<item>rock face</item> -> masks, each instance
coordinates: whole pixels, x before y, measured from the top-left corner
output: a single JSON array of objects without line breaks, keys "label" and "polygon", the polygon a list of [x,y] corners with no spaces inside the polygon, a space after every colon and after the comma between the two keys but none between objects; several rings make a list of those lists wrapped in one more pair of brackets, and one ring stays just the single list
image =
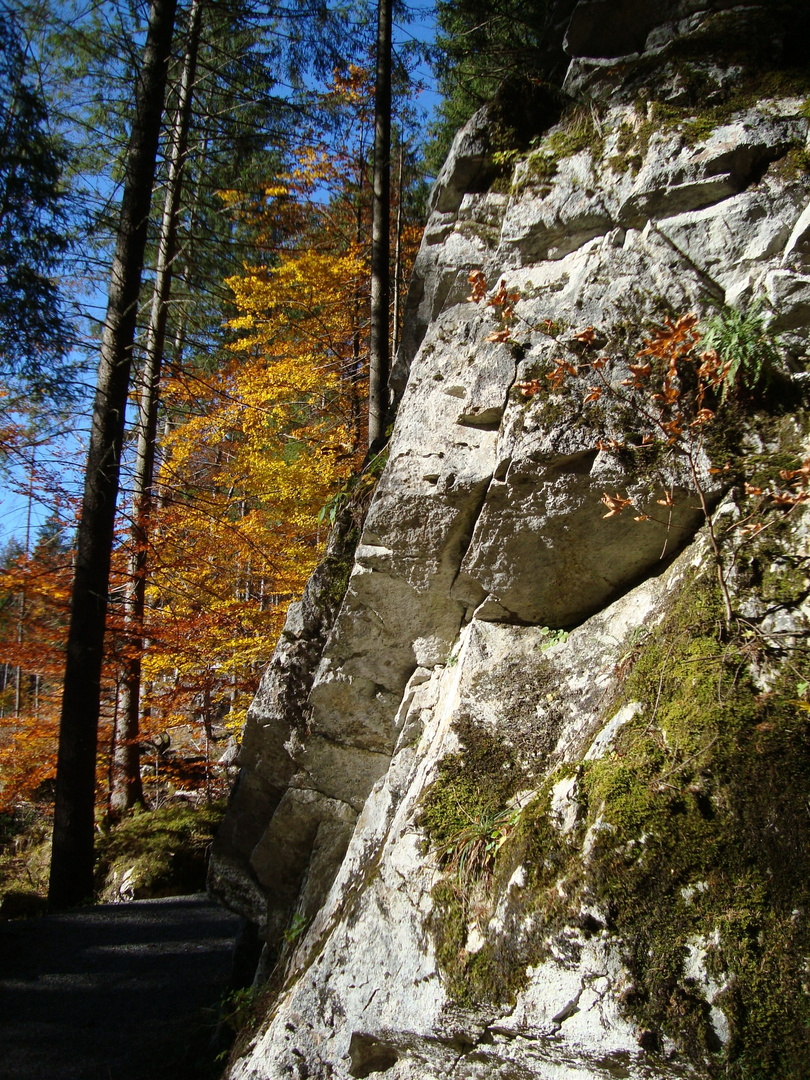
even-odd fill
[{"label": "rock face", "polygon": [[[526,94],[514,130],[538,129],[509,153],[486,108],[460,132],[438,180],[410,292],[408,326],[391,381],[400,402],[388,458],[358,540],[349,523],[288,623],[247,721],[238,786],[212,858],[211,888],[261,928],[277,966],[267,1023],[231,1067],[229,1077],[527,1078],[806,1075],[809,934],[806,708],[810,622],[803,389],[810,307],[810,89],[787,70],[763,73],[738,42],[781,56],[791,46],[780,5],[583,0],[567,7],[568,91],[579,100],[553,121]],[[767,329],[779,335],[777,373],[731,392],[713,384],[687,314],[709,315],[720,307],[720,370],[734,325],[757,356],[769,356]]]}]

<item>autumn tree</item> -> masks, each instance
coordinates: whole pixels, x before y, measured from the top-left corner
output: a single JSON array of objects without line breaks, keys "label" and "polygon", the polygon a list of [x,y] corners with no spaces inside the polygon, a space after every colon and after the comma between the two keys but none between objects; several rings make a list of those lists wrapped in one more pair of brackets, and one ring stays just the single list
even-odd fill
[{"label": "autumn tree", "polygon": [[55,776],[58,722],[72,567],[69,533],[59,515],[52,515],[39,530],[31,551],[14,544],[7,552],[0,568],[0,776],[0,811],[12,808],[19,799],[33,798],[39,788]]},{"label": "autumn tree", "polygon": [[[331,250],[325,234],[330,221],[330,204],[307,203],[303,193],[324,181],[331,166],[316,154],[304,154],[300,165],[266,191],[266,223],[278,237],[284,214],[290,215],[289,247],[280,249],[272,264],[228,280],[239,315],[229,324],[238,337],[228,349],[230,359],[214,373],[176,372],[164,390],[164,401],[181,418],[164,438],[160,485],[165,497],[156,524],[155,553],[150,583],[156,601],[149,610],[149,649],[142,663],[151,688],[147,709],[164,727],[181,726],[198,715],[209,738],[211,722],[226,718],[233,730],[239,730],[262,667],[272,652],[289,601],[299,594],[319,555],[325,531],[318,523],[318,512],[359,463],[352,430],[352,305],[345,302],[367,270],[351,238]],[[306,218],[308,233],[298,232]]]},{"label": "autumn tree", "polygon": [[[225,193],[226,202],[251,220],[264,261],[227,280],[238,315],[228,323],[235,336],[216,372],[173,368],[162,397],[174,420],[162,439],[161,506],[154,525],[147,619],[149,645],[142,664],[149,686],[141,724],[178,732],[200,722],[206,734],[239,730],[262,668],[271,653],[289,601],[299,594],[321,551],[326,531],[323,509],[352,478],[364,453],[365,439],[357,438],[357,394],[364,384],[368,352],[368,227],[371,216],[372,91],[368,71],[352,65],[336,72],[305,132],[306,142],[258,197],[247,202],[240,191]],[[405,259],[413,258],[419,229],[403,227]],[[399,202],[405,181],[395,191]]]}]

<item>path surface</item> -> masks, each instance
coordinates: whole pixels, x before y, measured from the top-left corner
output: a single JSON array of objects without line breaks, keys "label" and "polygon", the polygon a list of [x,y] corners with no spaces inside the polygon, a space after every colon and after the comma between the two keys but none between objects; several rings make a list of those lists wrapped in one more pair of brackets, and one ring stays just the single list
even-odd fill
[{"label": "path surface", "polygon": [[211,1075],[202,1064],[220,999],[230,972],[232,946],[238,927],[238,919],[202,896],[98,906],[64,914],[0,925],[0,1080],[193,1080]]}]

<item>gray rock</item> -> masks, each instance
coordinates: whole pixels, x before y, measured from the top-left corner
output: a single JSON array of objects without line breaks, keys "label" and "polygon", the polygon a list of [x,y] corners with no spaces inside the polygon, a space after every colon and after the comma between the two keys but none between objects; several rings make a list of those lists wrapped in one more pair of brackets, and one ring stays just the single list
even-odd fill
[{"label": "gray rock", "polygon": [[[516,810],[561,766],[597,768],[611,757],[641,704],[618,700],[625,663],[694,573],[714,573],[702,501],[728,526],[740,515],[721,470],[727,452],[695,432],[672,450],[661,439],[662,414],[648,390],[628,389],[629,366],[664,317],[706,312],[710,300],[743,305],[766,296],[776,311],[772,327],[787,334],[794,366],[807,351],[810,287],[807,264],[809,180],[788,168],[787,154],[808,140],[802,98],[785,96],[729,112],[698,140],[670,116],[653,132],[635,97],[654,94],[651,57],[666,66],[676,40],[698,40],[724,2],[634,3],[629,0],[581,0],[567,29],[572,84],[600,90],[590,143],[565,153],[569,128],[538,118],[536,146],[523,139],[510,177],[498,176],[489,112],[483,111],[458,136],[437,182],[407,304],[406,331],[391,381],[399,406],[386,465],[366,518],[345,595],[319,618],[313,592],[295,609],[249,717],[240,758],[243,770],[212,864],[212,888],[255,922],[282,953],[283,983],[267,1025],[229,1077],[476,1077],[667,1077],[700,1075],[668,1044],[630,1020],[623,1004],[633,988],[626,947],[586,896],[579,921],[549,930],[510,1004],[460,1006],[452,1000],[433,932],[439,870],[420,826],[420,801],[466,730],[487,733],[513,754],[525,789],[514,796]],[[493,940],[509,955],[537,929],[520,906],[526,869],[519,866],[481,902],[489,921],[464,927],[464,949],[471,957]],[[553,784],[549,824],[577,845],[583,876],[617,826],[598,806],[589,810],[571,770]],[[721,1045],[732,1029],[696,941],[685,977],[704,1003],[708,1043]],[[744,610],[783,642],[801,633],[810,613],[760,609],[752,598]],[[490,300],[501,282],[516,298],[507,341],[495,305],[470,301],[470,270],[484,273]],[[685,88],[667,66],[665,99],[681,101]],[[283,936],[296,912],[309,923],[295,943]],[[623,513],[605,514],[604,496],[633,503]],[[717,73],[718,94],[739,75],[730,69]],[[757,682],[766,692],[775,675],[764,661]],[[753,429],[743,435],[761,455],[766,449]],[[547,378],[563,359],[571,368],[558,381]],[[656,1043],[664,1055],[653,1061],[642,1047]],[[644,63],[606,61],[636,53]],[[748,4],[744,21],[766,8]]]}]

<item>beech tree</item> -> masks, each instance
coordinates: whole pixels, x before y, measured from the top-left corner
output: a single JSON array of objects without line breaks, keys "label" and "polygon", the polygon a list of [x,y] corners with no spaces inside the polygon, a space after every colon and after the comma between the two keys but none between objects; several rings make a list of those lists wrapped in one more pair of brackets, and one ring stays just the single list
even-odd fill
[{"label": "beech tree", "polygon": [[53,778],[56,764],[58,717],[72,569],[71,558],[62,521],[53,515],[39,531],[32,550],[9,551],[0,564],[0,778],[0,812],[11,810],[19,799],[32,798],[40,786]]},{"label": "beech tree", "polygon": [[122,445],[139,292],[176,5],[176,0],[152,0],[147,37],[137,83],[135,111],[127,157],[116,250],[111,273],[107,314],[101,346],[81,516],[79,526],[60,729],[49,896],[49,905],[55,910],[72,906],[92,893],[96,747],[107,598]]}]

